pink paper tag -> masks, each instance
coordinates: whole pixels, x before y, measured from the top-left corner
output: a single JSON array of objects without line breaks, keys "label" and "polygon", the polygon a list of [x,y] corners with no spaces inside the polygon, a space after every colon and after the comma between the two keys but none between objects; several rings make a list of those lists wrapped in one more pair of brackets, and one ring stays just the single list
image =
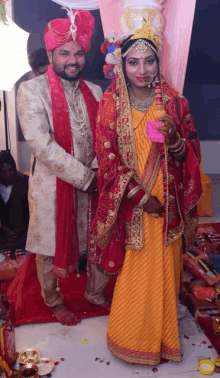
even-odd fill
[{"label": "pink paper tag", "polygon": [[164,139],[165,139],[164,135],[163,135],[155,128],[159,127],[163,127],[165,125],[162,123],[151,121],[147,121],[146,125],[147,129],[147,135],[148,139],[152,141],[153,142],[157,142],[164,143]]}]

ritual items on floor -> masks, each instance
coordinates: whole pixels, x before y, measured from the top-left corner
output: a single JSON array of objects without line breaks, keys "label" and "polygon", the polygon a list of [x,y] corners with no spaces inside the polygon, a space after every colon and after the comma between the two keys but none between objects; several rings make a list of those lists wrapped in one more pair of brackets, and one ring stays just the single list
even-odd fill
[{"label": "ritual items on floor", "polygon": [[210,224],[202,224],[204,225],[199,225],[197,229],[197,233],[195,239],[198,243],[200,246],[202,243],[203,247],[205,245],[210,246],[213,251],[213,253],[219,253],[220,249],[219,250],[220,242],[220,233],[219,224],[212,225]]},{"label": "ritual items on floor", "polygon": [[47,358],[41,358],[37,364],[38,369],[38,373],[41,377],[41,375],[45,375],[49,374],[54,370],[55,366],[54,362],[51,359]]},{"label": "ritual items on floor", "polygon": [[214,299],[216,294],[214,289],[211,287],[203,287],[199,285],[195,285],[192,290],[195,296],[200,299],[205,299],[209,301],[215,300]]},{"label": "ritual items on floor", "polygon": [[19,371],[20,377],[29,377],[33,378],[50,374],[54,369],[55,368],[55,364],[52,360],[52,359],[47,358],[43,358],[41,357],[41,353],[39,350],[30,347],[21,352],[18,356],[17,362],[19,363],[21,367],[20,367]]},{"label": "ritual items on floor", "polygon": [[21,364],[27,364],[31,363],[34,364],[38,363],[41,357],[41,354],[39,350],[32,348],[27,348],[19,354],[18,359],[18,363]]},{"label": "ritual items on floor", "polygon": [[202,374],[206,375],[210,375],[214,372],[215,366],[210,360],[206,359],[203,359],[199,361],[198,366],[199,364],[198,369]]},{"label": "ritual items on floor", "polygon": [[217,316],[213,319],[212,325],[213,329],[215,335],[220,336],[220,316],[219,315]]},{"label": "ritual items on floor", "polygon": [[1,310],[0,327],[0,357],[1,355],[3,361],[5,361],[10,368],[13,368],[14,364],[16,360],[15,336],[15,334],[13,324],[13,316],[11,307],[9,302],[5,296],[4,294],[0,293],[0,306]]},{"label": "ritual items on floor", "polygon": [[212,255],[211,256],[210,254],[209,259],[214,268],[219,272],[220,272],[220,255],[214,254]]},{"label": "ritual items on floor", "polygon": [[216,373],[220,373],[220,357],[218,356],[215,361],[215,371]]},{"label": "ritual items on floor", "polygon": [[202,278],[207,284],[211,286],[220,281],[220,275],[213,267],[210,263],[207,257],[204,253],[202,253],[195,247],[188,252],[184,254],[183,259],[183,263],[185,267],[197,277]]},{"label": "ritual items on floor", "polygon": [[39,376],[39,371],[38,366],[30,363],[26,365],[23,365],[19,370],[19,378],[38,378]]},{"label": "ritual items on floor", "polygon": [[180,293],[182,301],[188,308],[190,312],[194,315],[195,319],[219,354],[220,352],[220,270],[220,223],[216,224],[207,224],[199,225],[198,227],[194,245],[191,249],[184,254],[183,259],[184,271],[181,286]]},{"label": "ritual items on floor", "polygon": [[25,258],[28,254],[28,252],[23,249],[14,249],[13,251],[8,249],[3,249],[5,250],[0,250],[0,280],[3,281],[8,281],[12,280],[15,276],[19,267],[24,263],[25,259]]}]

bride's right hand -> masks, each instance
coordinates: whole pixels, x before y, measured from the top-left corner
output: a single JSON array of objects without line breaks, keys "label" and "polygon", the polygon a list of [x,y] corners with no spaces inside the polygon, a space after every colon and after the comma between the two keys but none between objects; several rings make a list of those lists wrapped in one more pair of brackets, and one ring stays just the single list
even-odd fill
[{"label": "bride's right hand", "polygon": [[146,203],[143,206],[144,211],[145,211],[150,215],[156,214],[161,217],[163,216],[164,210],[164,206],[162,206],[160,202],[156,196],[150,196]]}]

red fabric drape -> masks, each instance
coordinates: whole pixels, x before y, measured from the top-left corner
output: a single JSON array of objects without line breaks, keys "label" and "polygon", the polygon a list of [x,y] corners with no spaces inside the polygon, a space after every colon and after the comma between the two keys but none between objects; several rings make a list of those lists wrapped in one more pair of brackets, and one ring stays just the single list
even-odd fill
[{"label": "red fabric drape", "polygon": [[[23,265],[19,268],[16,276],[9,286],[7,285],[2,285],[2,289],[6,291],[8,287],[7,295],[12,305],[15,318],[14,325],[17,326],[29,323],[34,323],[57,322],[57,320],[52,316],[53,314],[49,307],[46,306],[41,295],[41,289],[37,274],[35,259],[35,254],[27,256]],[[82,319],[92,317],[101,316],[109,314],[109,311],[99,306],[90,304],[84,297],[84,293],[86,288],[87,279],[87,275],[86,271],[80,272],[80,278],[74,273],[71,278],[61,279],[59,281],[61,290],[64,296],[65,304]],[[112,298],[115,281],[114,277],[109,283],[105,293],[109,298]]]},{"label": "red fabric drape", "polygon": [[[59,277],[65,277],[74,271],[78,264],[79,255],[77,229],[77,219],[72,215],[77,213],[77,207],[75,190],[73,186],[57,177],[56,183],[57,199],[56,230],[56,248],[53,269],[54,273]],[[65,93],[58,76],[50,65],[48,69],[47,75],[51,96],[54,135],[55,139],[59,145],[63,147],[66,152],[72,155],[74,154],[71,128],[69,114],[68,105],[66,100]],[[95,122],[98,104],[89,88],[81,78],[79,87],[83,95],[86,104],[92,130],[94,136]]]}]

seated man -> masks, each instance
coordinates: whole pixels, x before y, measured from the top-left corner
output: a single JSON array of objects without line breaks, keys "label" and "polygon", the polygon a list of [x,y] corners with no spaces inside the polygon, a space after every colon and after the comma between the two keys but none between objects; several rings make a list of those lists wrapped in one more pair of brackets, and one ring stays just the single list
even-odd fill
[{"label": "seated man", "polygon": [[28,177],[17,171],[15,162],[9,151],[0,151],[0,250],[6,249],[15,250],[16,248],[25,249],[29,217],[28,200],[27,196],[28,192]]},{"label": "seated man", "polygon": [[37,77],[46,73],[49,65],[49,62],[46,50],[45,48],[41,48],[37,49],[28,54],[28,60],[32,70],[35,76]]}]

